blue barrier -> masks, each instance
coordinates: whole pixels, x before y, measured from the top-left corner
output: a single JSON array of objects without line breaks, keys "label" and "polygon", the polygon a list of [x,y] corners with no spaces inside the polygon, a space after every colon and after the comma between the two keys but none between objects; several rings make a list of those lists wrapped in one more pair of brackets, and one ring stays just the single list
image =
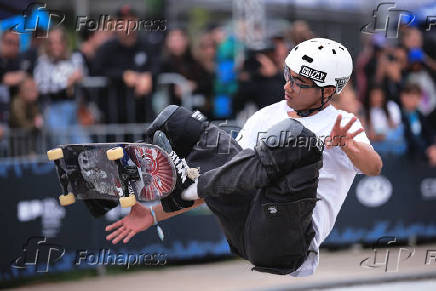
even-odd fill
[{"label": "blue barrier", "polygon": [[[84,204],[80,202],[65,208],[59,206],[58,201],[59,187],[54,167],[51,163],[2,163],[0,167],[0,208],[0,229],[7,230],[2,236],[0,252],[0,282],[18,278],[36,276],[43,273],[45,266],[48,272],[61,272],[94,267],[98,264],[76,263],[82,249],[94,255],[102,250],[108,250],[113,254],[164,254],[168,260],[192,259],[230,254],[227,243],[216,219],[205,206],[160,223],[165,233],[165,239],[162,243],[157,236],[154,227],[137,235],[127,246],[121,243],[115,246],[106,241],[104,227],[128,213],[128,209],[115,208],[102,218],[96,219],[92,218]],[[393,236],[400,240],[412,237],[436,238],[436,217],[433,212],[436,207],[436,169],[406,159],[384,158],[384,166],[381,176],[375,177],[357,176],[342,208],[334,228],[324,244],[347,244],[359,242],[374,242],[382,236]],[[40,254],[47,252],[45,245],[51,245],[53,258],[58,262],[48,262],[46,256],[40,263],[25,243],[32,238],[45,237],[47,241],[39,245]]]},{"label": "blue barrier", "polygon": [[[1,216],[0,228],[7,231],[2,235],[0,254],[0,282],[19,278],[36,276],[49,272],[61,272],[93,267],[97,265],[84,262],[78,265],[74,264],[80,256],[80,251],[85,250],[94,255],[103,249],[118,254],[133,254],[140,255],[163,254],[167,260],[185,260],[231,254],[227,243],[216,219],[206,207],[202,207],[160,223],[165,233],[165,240],[161,243],[154,227],[137,235],[132,241],[125,245],[121,243],[114,245],[105,240],[106,235],[105,226],[128,214],[128,209],[115,208],[103,217],[96,219],[91,216],[81,200],[66,208],[59,206],[58,197],[60,191],[53,163],[8,163],[0,164]],[[49,261],[50,253],[55,260],[58,255],[58,261]],[[123,265],[122,259],[117,265]],[[39,244],[43,239],[47,241]],[[35,255],[37,249],[39,254]]]}]

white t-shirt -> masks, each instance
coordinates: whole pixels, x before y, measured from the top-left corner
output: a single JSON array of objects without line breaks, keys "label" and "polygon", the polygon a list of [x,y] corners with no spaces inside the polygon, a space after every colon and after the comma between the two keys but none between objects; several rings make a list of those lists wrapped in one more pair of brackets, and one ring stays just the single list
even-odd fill
[{"label": "white t-shirt", "polygon": [[83,64],[76,57],[68,59],[61,60],[57,62],[52,61],[47,55],[42,55],[38,57],[34,71],[33,76],[38,87],[39,93],[44,94],[56,93],[67,88],[68,79],[74,72],[78,70],[83,72]]},{"label": "white t-shirt", "polygon": [[[315,236],[310,245],[310,250],[315,251],[309,253],[309,256],[299,269],[291,274],[293,276],[308,276],[313,274],[319,262],[319,256],[318,251],[320,245],[329,234],[333,227],[337,216],[356,175],[359,171],[352,163],[345,153],[338,147],[323,150],[323,166],[319,172],[319,180],[317,192],[317,197],[321,199],[317,202],[313,212],[313,227],[315,232]],[[257,142],[258,132],[265,132],[275,124],[289,117],[286,112],[294,110],[287,106],[286,101],[283,100],[258,111],[248,119],[243,128],[236,139],[242,148],[249,148],[253,149]],[[311,117],[295,118],[324,141],[325,137],[329,136],[334,125],[338,114],[342,115],[341,127],[352,119],[354,115],[345,111],[338,110],[331,105]],[[371,143],[363,131],[353,139],[357,141],[369,144]],[[354,132],[363,126],[358,119],[348,132]]]},{"label": "white t-shirt", "polygon": [[[376,134],[386,134],[390,129],[388,119],[386,113],[382,108],[378,107],[373,107],[370,111],[371,121],[371,125],[374,130]],[[397,127],[401,122],[401,114],[399,106],[393,101],[389,100],[387,103],[387,109],[392,120],[394,127]]]}]

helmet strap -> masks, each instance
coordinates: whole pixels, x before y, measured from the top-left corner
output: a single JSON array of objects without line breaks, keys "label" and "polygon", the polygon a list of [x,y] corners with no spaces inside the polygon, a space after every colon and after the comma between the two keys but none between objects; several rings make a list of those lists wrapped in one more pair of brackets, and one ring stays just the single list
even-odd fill
[{"label": "helmet strap", "polygon": [[297,115],[301,117],[306,117],[310,116],[313,112],[323,110],[326,103],[331,99],[334,94],[334,93],[327,97],[327,98],[325,101],[324,94],[324,89],[322,86],[321,91],[321,105],[318,107],[305,110],[296,110]]}]

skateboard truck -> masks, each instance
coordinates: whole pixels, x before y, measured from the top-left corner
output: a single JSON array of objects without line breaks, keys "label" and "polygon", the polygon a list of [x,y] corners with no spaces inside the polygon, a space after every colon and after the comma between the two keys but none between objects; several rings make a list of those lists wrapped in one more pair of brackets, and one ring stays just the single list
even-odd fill
[{"label": "skateboard truck", "polygon": [[64,158],[63,152],[61,148],[57,148],[48,151],[47,154],[49,160],[53,161],[56,165],[58,177],[61,185],[62,191],[62,195],[59,196],[60,206],[66,206],[75,203],[75,198],[74,194],[68,191],[68,181],[67,172],[62,168],[66,168]]},{"label": "skateboard truck", "polygon": [[141,180],[136,166],[128,166],[122,164],[121,160],[124,156],[124,151],[122,147],[116,147],[111,149],[106,152],[108,159],[114,161],[116,163],[121,181],[124,196],[119,198],[119,201],[122,208],[132,207],[136,202],[135,193],[134,195],[133,187],[131,182],[134,181]]}]

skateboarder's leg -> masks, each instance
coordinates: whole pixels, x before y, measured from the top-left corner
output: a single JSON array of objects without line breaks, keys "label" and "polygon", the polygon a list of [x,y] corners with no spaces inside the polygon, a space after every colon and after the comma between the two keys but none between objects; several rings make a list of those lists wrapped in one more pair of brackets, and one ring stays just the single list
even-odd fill
[{"label": "skateboarder's leg", "polygon": [[296,170],[286,175],[276,183],[258,191],[251,205],[250,211],[247,217],[246,226],[244,234],[244,250],[248,260],[255,266],[254,270],[276,274],[288,274],[297,270],[307,257],[309,246],[315,234],[312,220],[313,210],[317,200],[317,194],[318,175],[316,170],[318,165],[314,164]]},{"label": "skateboarder's leg", "polygon": [[312,224],[313,209],[317,200],[316,195],[317,191],[318,163],[315,162],[285,175],[275,183],[251,193],[231,193],[233,195],[207,196],[205,200],[210,209],[218,218],[223,228],[232,252],[248,260],[255,266],[254,270],[278,274],[288,274],[298,269],[307,257],[309,245],[315,235]]},{"label": "skateboarder's leg", "polygon": [[[280,274],[286,274],[295,270],[304,261],[308,246],[313,237],[312,221],[311,217],[316,198],[318,171],[321,166],[322,148],[316,147],[293,147],[287,144],[276,146],[263,142],[253,150],[241,150],[235,141],[218,128],[210,124],[199,122],[200,127],[197,143],[188,140],[187,144],[193,144],[191,149],[185,147],[187,155],[186,159],[191,166],[200,166],[202,175],[198,179],[198,192],[200,197],[204,197],[209,207],[220,220],[232,250],[256,265],[256,270]],[[278,135],[282,132],[287,132],[291,135],[306,138],[317,138],[299,123],[288,121],[284,121],[271,129],[268,135]],[[172,122],[172,131],[168,131],[170,136],[183,129],[176,130],[179,123]],[[183,136],[179,134],[172,144],[183,145]],[[165,121],[158,126],[164,128]],[[185,118],[192,116],[187,113]]]},{"label": "skateboarder's leg", "polygon": [[[317,198],[318,174],[321,162],[316,159],[294,169],[268,185],[254,191],[241,191],[242,188],[248,189],[251,187],[238,184],[239,179],[246,178],[238,173],[229,170],[232,166],[232,161],[217,169],[209,171],[203,176],[208,177],[207,183],[202,185],[200,175],[198,190],[201,197],[202,193],[211,194],[203,196],[209,207],[219,219],[233,252],[248,260],[256,266],[254,270],[278,274],[288,274],[296,270],[306,258],[309,245],[313,238],[312,215]],[[247,171],[240,169],[243,174],[251,175],[248,166]],[[249,159],[240,164],[254,162]],[[221,182],[220,187],[214,188],[215,184]],[[218,175],[215,182],[213,174]]]},{"label": "skateboarder's leg", "polygon": [[193,113],[182,107],[168,106],[158,116],[147,131],[147,135],[153,135],[156,130],[162,130],[167,136],[170,141],[174,151],[186,159],[190,167],[200,167],[200,175],[198,183],[198,192],[200,197],[213,196],[219,196],[223,194],[240,193],[252,193],[257,189],[264,187],[295,168],[303,166],[313,161],[320,161],[322,156],[322,148],[319,147],[318,140],[314,134],[298,122],[288,118],[274,126],[267,132],[265,136],[275,136],[280,139],[282,132],[286,133],[288,137],[310,140],[309,146],[301,146],[293,140],[275,145],[268,144],[268,140],[260,142],[254,151],[249,149],[242,150],[234,139],[223,130],[210,123],[198,112]]},{"label": "skateboarder's leg", "polygon": [[[222,166],[234,158],[232,170],[240,171],[245,171],[248,176],[257,171],[252,169],[262,167],[259,163],[255,161],[254,152],[250,150],[243,151],[236,141],[228,134],[223,130],[209,122],[198,112],[194,113],[182,107],[170,105],[161,112],[146,131],[146,136],[153,136],[157,130],[161,130],[169,140],[173,149],[180,157],[184,157],[190,167],[199,167],[202,174]],[[258,170],[258,176],[256,179],[259,185],[264,185],[266,177],[265,171]],[[245,178],[245,181],[250,180],[254,180]],[[237,166],[243,163],[242,167]]]},{"label": "skateboarder's leg", "polygon": [[247,259],[244,247],[244,231],[246,222],[250,209],[251,201],[254,195],[247,195],[246,193],[243,195],[227,195],[219,197],[208,197],[204,199],[208,207],[218,219],[222,229],[232,252],[233,253],[243,258]]},{"label": "skateboarder's leg", "polygon": [[[296,121],[290,119],[286,119],[272,127],[266,134],[266,136],[273,137],[277,137],[276,140],[284,141],[276,144],[269,144],[268,139],[260,141],[254,150],[248,149],[243,150],[236,155],[229,161],[223,165],[210,170],[200,176],[198,182],[198,189],[199,197],[217,196],[235,193],[252,193],[258,189],[266,187],[277,182],[284,176],[294,171],[304,168],[309,165],[313,165],[307,171],[311,174],[318,175],[318,171],[322,166],[322,154],[323,148],[316,135]],[[284,132],[287,138],[282,138]]]},{"label": "skateboarder's leg", "polygon": [[[248,149],[241,151],[220,167],[207,171],[199,177],[197,189],[200,197],[204,197],[209,207],[219,219],[233,252],[251,261],[255,266],[255,270],[277,274],[288,274],[296,270],[304,261],[308,253],[308,247],[313,238],[312,213],[315,205],[318,181],[318,172],[322,165],[322,148],[317,144],[309,144],[303,143],[294,148],[291,144],[285,144],[274,147],[262,142],[254,151]],[[284,121],[271,129],[267,134],[276,135],[280,132],[287,132],[296,136],[317,141],[316,136],[298,123]],[[209,150],[200,142],[194,149],[193,153]],[[209,156],[220,156],[212,152],[209,152]],[[217,129],[213,128],[211,132]]]}]

